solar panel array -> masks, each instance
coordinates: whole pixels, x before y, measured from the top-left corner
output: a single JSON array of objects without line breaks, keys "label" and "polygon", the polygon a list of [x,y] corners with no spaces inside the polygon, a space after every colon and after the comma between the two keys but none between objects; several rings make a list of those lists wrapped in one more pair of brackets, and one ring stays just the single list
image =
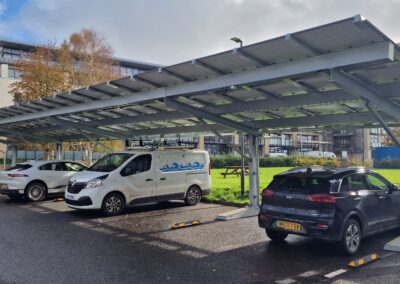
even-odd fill
[{"label": "solar panel array", "polygon": [[[277,70],[285,65],[342,53],[393,42],[368,21],[357,16],[348,19],[220,53],[97,85],[0,109],[0,135],[16,139],[32,139],[29,141],[71,141],[90,138],[137,138],[141,136],[210,131],[210,127],[222,131],[247,128],[263,132],[273,129],[291,129],[352,126],[373,127],[378,122],[366,107],[364,101],[340,88],[336,83],[331,81],[329,68],[303,72],[271,79],[251,75],[260,70]],[[379,60],[368,62],[357,62],[341,68],[366,85],[374,86],[382,97],[396,105],[400,103],[400,76],[399,51],[396,45],[392,60]],[[249,78],[239,84],[231,84],[227,78],[245,78]],[[389,122],[397,121],[381,111],[383,118]],[[192,89],[193,85],[208,86],[202,89]],[[171,104],[166,103],[167,93],[173,100]],[[210,114],[203,118],[198,112]],[[172,93],[179,88],[182,92]],[[216,123],[221,119],[224,123]]]}]

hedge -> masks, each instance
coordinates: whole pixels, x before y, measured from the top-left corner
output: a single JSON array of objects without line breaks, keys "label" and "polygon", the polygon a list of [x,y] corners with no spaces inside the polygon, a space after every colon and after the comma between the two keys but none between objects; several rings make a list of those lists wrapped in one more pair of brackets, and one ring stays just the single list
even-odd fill
[{"label": "hedge", "polygon": [[[264,157],[260,158],[260,167],[285,167],[304,166],[317,165],[333,167],[337,167],[341,166],[341,161],[336,159],[319,158],[299,156],[290,156],[286,157]],[[227,155],[211,156],[211,167],[216,169],[225,167],[230,166],[241,166],[241,157],[238,155],[234,155],[231,154]],[[348,164],[352,166],[361,165],[361,162],[353,160]],[[247,158],[245,163],[248,163]]]},{"label": "hedge", "polygon": [[386,159],[379,161],[380,162],[374,161],[374,167],[378,168],[395,169],[399,169],[400,167],[400,159]]}]

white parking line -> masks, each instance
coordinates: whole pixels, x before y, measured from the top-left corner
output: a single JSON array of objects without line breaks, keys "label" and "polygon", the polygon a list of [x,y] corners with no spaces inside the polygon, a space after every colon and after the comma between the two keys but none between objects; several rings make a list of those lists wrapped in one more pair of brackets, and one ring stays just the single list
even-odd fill
[{"label": "white parking line", "polygon": [[287,279],[279,280],[275,281],[275,283],[280,284],[288,284],[295,283],[296,281],[296,280],[289,278]]},{"label": "white parking line", "polygon": [[325,276],[323,277],[332,278],[339,275],[344,273],[348,271],[344,269],[340,269],[335,271],[334,271],[328,274],[324,275]]},{"label": "white parking line", "polygon": [[303,278],[315,276],[319,274],[320,274],[320,272],[312,270],[310,271],[308,271],[298,275],[298,277],[303,277]]}]

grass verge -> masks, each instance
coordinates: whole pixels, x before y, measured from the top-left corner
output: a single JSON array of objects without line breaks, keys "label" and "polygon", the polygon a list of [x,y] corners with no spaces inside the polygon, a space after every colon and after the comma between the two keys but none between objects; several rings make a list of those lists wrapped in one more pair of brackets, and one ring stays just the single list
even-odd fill
[{"label": "grass verge", "polygon": [[[226,170],[224,169],[212,169],[212,187],[211,194],[203,198],[207,202],[217,203],[231,205],[239,205],[244,206],[249,204],[249,195],[248,190],[249,180],[246,175],[246,192],[244,196],[241,196],[240,191],[240,177],[234,176],[228,176],[225,178],[220,174]],[[271,168],[260,168],[260,188],[263,189],[270,183],[274,175],[290,169],[289,167],[275,167]],[[377,169],[376,171],[393,183],[400,185],[400,169]]]}]

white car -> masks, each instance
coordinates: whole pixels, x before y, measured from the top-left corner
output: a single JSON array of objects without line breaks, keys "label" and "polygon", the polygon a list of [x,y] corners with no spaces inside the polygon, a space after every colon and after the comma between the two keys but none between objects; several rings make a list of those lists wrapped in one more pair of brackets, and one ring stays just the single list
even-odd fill
[{"label": "white car", "polygon": [[0,172],[0,194],[8,195],[12,199],[17,199],[23,196],[30,201],[40,201],[46,198],[47,194],[60,193],[64,192],[70,178],[78,172],[86,169],[87,167],[79,163],[70,161],[28,161],[23,163],[19,163],[15,166],[5,171]]},{"label": "white car", "polygon": [[182,199],[189,205],[196,205],[204,195],[210,193],[211,183],[209,155],[207,151],[193,150],[135,150],[131,152],[120,152],[107,155],[85,171],[78,173],[72,177],[65,192],[65,202],[69,207],[77,209],[101,209],[108,216],[120,214],[126,205]]}]

